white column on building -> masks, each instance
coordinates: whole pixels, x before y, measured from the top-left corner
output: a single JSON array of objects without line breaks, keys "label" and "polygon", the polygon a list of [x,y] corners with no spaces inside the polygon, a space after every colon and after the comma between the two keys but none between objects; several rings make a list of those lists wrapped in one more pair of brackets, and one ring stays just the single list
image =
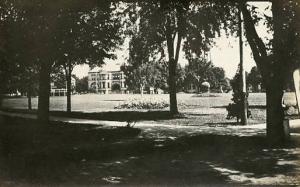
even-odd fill
[{"label": "white column on building", "polygon": [[96,93],[98,93],[98,73],[96,71]]}]

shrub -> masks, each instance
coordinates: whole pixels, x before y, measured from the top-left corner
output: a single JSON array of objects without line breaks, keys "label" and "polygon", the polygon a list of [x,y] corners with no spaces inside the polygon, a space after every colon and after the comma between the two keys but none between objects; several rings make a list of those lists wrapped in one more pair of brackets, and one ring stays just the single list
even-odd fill
[{"label": "shrub", "polygon": [[[242,101],[243,94],[240,90],[240,77],[241,79],[240,72],[240,71],[239,68],[235,76],[231,82],[231,84],[233,91],[233,98],[231,99],[233,102],[234,103],[230,103],[226,108],[227,112],[228,112],[226,120],[227,119],[237,118],[237,123],[241,119],[243,110],[243,99]],[[251,112],[248,108],[248,92],[246,93],[247,105],[247,118],[251,117]]]},{"label": "shrub", "polygon": [[149,110],[158,109],[164,109],[170,106],[169,105],[169,104],[163,100],[155,99],[149,98],[151,99],[147,99],[141,98],[143,99],[136,99],[130,100],[118,105],[119,106],[113,107],[116,109],[145,109]]}]

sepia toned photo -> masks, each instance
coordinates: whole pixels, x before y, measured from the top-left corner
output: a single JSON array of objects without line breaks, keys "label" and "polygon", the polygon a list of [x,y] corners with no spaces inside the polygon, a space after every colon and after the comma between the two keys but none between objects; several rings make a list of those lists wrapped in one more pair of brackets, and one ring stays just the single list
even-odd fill
[{"label": "sepia toned photo", "polygon": [[300,0],[116,0],[0,0],[0,187],[38,187],[129,186],[283,186],[300,186]]}]

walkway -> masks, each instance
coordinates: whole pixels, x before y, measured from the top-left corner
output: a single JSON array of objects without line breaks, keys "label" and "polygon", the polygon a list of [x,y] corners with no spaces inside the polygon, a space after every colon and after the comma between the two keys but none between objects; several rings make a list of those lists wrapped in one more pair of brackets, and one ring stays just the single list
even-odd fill
[{"label": "walkway", "polygon": [[[248,136],[265,135],[265,124],[248,125],[244,126],[236,125],[209,125],[205,124],[193,125],[177,125],[164,124],[163,120],[159,121],[140,121],[131,123],[131,125],[142,130],[141,136],[149,138],[162,139],[175,139],[182,136],[186,135],[207,134],[223,135],[244,136]],[[101,128],[122,127],[126,126],[129,123],[125,122],[113,121],[108,121],[85,119],[65,117],[51,116],[50,119],[51,121],[64,122],[72,124],[84,124],[97,125]],[[0,111],[0,115],[4,115],[12,117],[19,117],[24,118],[35,119],[38,117],[34,114],[29,114],[12,112],[8,112]]]},{"label": "walkway", "polygon": [[[222,135],[241,136],[239,137],[248,136],[255,136],[259,135],[264,136],[266,129],[266,124],[254,124],[243,126],[239,125],[209,124],[189,125],[178,125],[178,123],[174,124],[176,125],[165,124],[163,119],[158,121],[144,121],[132,122],[130,125],[142,130],[142,135],[143,137],[159,139],[175,139],[182,136],[187,135],[207,134]],[[64,122],[72,124],[83,124],[96,125],[100,128],[123,127],[129,124],[127,122],[111,121],[99,120],[85,119],[66,117],[51,116],[50,119],[51,121]],[[12,117],[19,117],[24,118],[35,119],[38,117],[34,114],[29,114],[13,112],[8,112],[0,111],[0,115],[4,115]],[[300,119],[290,121],[290,127],[295,131],[290,134],[293,136],[299,137],[300,127]]]},{"label": "walkway", "polygon": [[[95,180],[96,175],[99,181],[106,181],[105,185],[117,183],[126,184],[126,181],[150,181],[144,176],[153,176],[155,181],[170,179],[190,179],[196,181],[197,177],[200,178],[198,182],[203,182],[205,176],[219,176],[211,179],[223,177],[234,183],[250,184],[255,185],[294,184],[300,184],[299,174],[300,168],[298,156],[300,153],[300,149],[297,147],[274,149],[268,148],[251,141],[252,137],[260,135],[265,135],[265,124],[249,125],[245,126],[223,125],[210,125],[206,124],[192,125],[176,125],[164,124],[163,120],[157,121],[144,121],[136,122],[135,127],[140,128],[142,132],[136,141],[143,142],[143,140],[154,140],[154,149],[160,150],[152,153],[134,157],[130,155],[126,158],[114,158],[109,163],[105,163],[92,161],[82,163],[84,169],[78,171],[80,176],[87,180]],[[90,124],[97,125],[101,128],[109,128],[123,126],[127,126],[126,122],[91,120],[72,118],[51,116],[49,120],[54,121],[66,122],[74,124]],[[174,145],[192,146],[187,150],[181,153],[173,150],[168,152],[159,148],[167,146],[171,149],[174,141]],[[32,114],[14,113],[0,111],[0,115],[36,119],[36,115]],[[194,178],[189,178],[192,173]],[[217,136],[219,135],[229,135],[227,136]],[[189,138],[182,139],[184,136]],[[187,144],[190,140],[191,145]]]}]

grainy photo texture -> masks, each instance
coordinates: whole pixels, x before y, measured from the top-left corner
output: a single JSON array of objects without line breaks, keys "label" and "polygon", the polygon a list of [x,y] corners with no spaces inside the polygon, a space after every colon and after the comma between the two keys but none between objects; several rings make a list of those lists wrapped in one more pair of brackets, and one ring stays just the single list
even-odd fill
[{"label": "grainy photo texture", "polygon": [[185,186],[300,185],[300,0],[138,0],[0,0],[0,186],[71,186]]}]

